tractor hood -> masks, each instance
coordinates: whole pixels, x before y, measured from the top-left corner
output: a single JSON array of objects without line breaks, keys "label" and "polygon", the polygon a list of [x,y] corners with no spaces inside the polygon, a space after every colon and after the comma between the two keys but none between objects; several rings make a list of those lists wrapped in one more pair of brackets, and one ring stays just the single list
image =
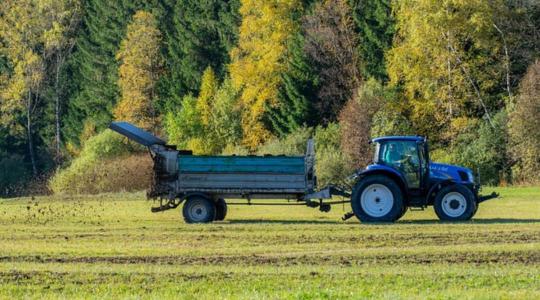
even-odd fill
[{"label": "tractor hood", "polygon": [[462,183],[474,183],[474,178],[472,170],[464,167],[434,162],[430,162],[430,177],[442,180],[447,179],[451,179],[457,182]]}]

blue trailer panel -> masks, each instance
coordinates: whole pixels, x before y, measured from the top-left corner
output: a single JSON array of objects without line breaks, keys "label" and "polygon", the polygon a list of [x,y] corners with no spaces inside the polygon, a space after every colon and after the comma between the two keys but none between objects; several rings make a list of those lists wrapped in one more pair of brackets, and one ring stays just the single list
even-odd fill
[{"label": "blue trailer panel", "polygon": [[205,156],[179,155],[178,160],[180,173],[244,173],[252,173],[256,174],[260,173],[283,174],[305,174],[305,164],[303,156],[290,157],[282,156]]}]

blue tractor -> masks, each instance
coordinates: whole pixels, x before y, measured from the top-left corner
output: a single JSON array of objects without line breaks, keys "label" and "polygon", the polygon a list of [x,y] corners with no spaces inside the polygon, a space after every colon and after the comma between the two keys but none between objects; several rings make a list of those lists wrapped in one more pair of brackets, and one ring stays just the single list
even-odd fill
[{"label": "blue tractor", "polygon": [[373,163],[362,170],[357,171],[353,177],[357,180],[351,195],[351,204],[354,214],[363,222],[394,222],[403,216],[408,207],[415,208],[423,208],[433,205],[437,216],[443,221],[462,221],[471,219],[475,214],[481,202],[498,197],[496,193],[486,196],[479,196],[479,186],[474,179],[473,172],[468,168],[457,166],[431,162],[429,158],[429,152],[427,140],[423,137],[415,136],[389,136],[372,139],[372,143],[375,147]]}]

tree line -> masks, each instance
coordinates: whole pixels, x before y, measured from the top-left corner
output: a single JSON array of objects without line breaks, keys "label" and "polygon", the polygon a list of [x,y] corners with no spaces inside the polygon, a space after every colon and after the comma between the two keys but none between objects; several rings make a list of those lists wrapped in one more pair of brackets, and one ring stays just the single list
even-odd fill
[{"label": "tree line", "polygon": [[305,138],[315,135],[320,140],[321,162],[332,175],[340,176],[333,166],[360,167],[370,160],[369,138],[382,135],[417,134],[427,136],[432,144],[432,160],[463,164],[479,172],[487,183],[497,184],[503,182],[537,182],[540,178],[540,98],[539,94],[540,2],[533,0],[271,0],[267,1],[247,0],[116,0],[4,0],[0,12],[0,195],[18,194],[16,187],[51,176],[66,178],[69,167],[74,176],[89,169],[102,174],[106,165],[97,161],[123,156],[135,165],[132,155],[114,150],[115,139],[104,130],[112,120],[125,120],[168,138],[169,142],[201,154],[260,153],[298,153]]}]

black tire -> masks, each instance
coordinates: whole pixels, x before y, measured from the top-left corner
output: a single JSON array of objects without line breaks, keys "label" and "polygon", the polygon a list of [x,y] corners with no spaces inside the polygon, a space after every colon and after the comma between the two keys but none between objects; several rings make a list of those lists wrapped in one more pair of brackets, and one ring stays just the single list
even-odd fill
[{"label": "black tire", "polygon": [[215,220],[217,221],[221,221],[224,220],[227,214],[227,205],[224,199],[220,198],[219,198],[215,204],[216,208]]},{"label": "black tire", "polygon": [[187,199],[183,206],[183,216],[186,223],[207,223],[211,222],[215,219],[216,213],[216,207],[213,201],[207,198],[200,196],[192,196]]},{"label": "black tire", "polygon": [[403,205],[402,211],[399,216],[396,220],[396,221],[400,219],[404,216],[407,211],[407,208],[409,208],[405,205]]},{"label": "black tire", "polygon": [[435,198],[434,205],[435,212],[441,221],[465,221],[470,220],[477,210],[477,204],[474,195],[470,189],[463,185],[459,184],[454,184],[443,188],[438,192]]},{"label": "black tire", "polygon": [[[404,212],[404,204],[402,191],[395,181],[388,177],[383,175],[373,175],[362,178],[355,186],[351,199],[351,205],[354,213],[361,222],[393,222],[400,218]],[[382,199],[379,197],[384,197],[386,194],[386,198]],[[364,201],[361,200],[364,194]]]}]

